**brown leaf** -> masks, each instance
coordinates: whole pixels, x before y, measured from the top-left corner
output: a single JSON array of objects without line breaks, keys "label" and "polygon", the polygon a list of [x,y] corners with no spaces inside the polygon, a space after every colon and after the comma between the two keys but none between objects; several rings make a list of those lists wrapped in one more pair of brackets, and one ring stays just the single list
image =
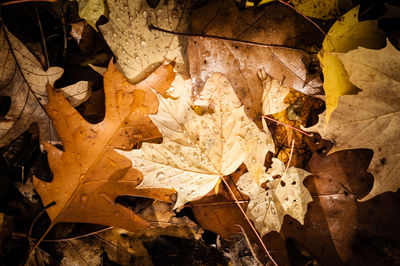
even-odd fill
[{"label": "brown leaf", "polygon": [[[34,123],[38,126],[41,141],[50,141],[53,143],[59,143],[59,139],[49,117],[44,108],[44,106],[47,102],[46,84],[53,85],[55,81],[61,77],[64,70],[58,67],[51,67],[46,70],[43,69],[40,63],[32,53],[25,47],[23,43],[10,33],[3,24],[0,28],[0,41],[1,45],[0,54],[0,97],[10,97],[11,101],[11,105],[5,117],[0,119],[0,146],[4,146],[19,136],[24,132]],[[86,100],[90,96],[90,92],[87,81],[81,81],[67,87],[61,89],[73,106],[77,106]]]},{"label": "brown leaf", "polygon": [[49,104],[45,106],[63,142],[64,152],[49,143],[43,143],[48,154],[48,161],[54,177],[51,183],[45,182],[35,177],[34,184],[45,206],[54,201],[56,205],[46,210],[53,224],[60,222],[77,222],[101,224],[120,227],[132,231],[149,226],[147,222],[127,208],[115,203],[116,197],[122,195],[131,195],[148,197],[165,201],[170,201],[169,197],[170,191],[161,189],[145,190],[147,189],[136,190],[135,188],[141,181],[141,173],[131,167],[131,162],[113,150],[116,148],[126,150],[132,149],[140,140],[159,138],[160,134],[146,114],[157,112],[158,101],[150,88],[157,89],[161,94],[167,90],[174,77],[171,65],[161,66],[142,82],[132,86],[121,73],[116,70],[114,65],[111,61],[108,70],[104,76],[105,98],[106,112],[104,120],[97,124],[91,124],[85,121],[81,116],[66,100],[62,93],[56,91],[49,86]]},{"label": "brown leaf", "polygon": [[[320,81],[316,78],[309,76],[302,60],[310,56],[305,52],[293,49],[287,49],[263,47],[224,40],[220,40],[204,37],[190,37],[188,51],[188,58],[190,65],[190,73],[194,81],[195,91],[201,89],[211,73],[219,72],[227,77],[239,98],[246,107],[246,113],[250,118],[254,118],[261,113],[261,106],[263,89],[261,80],[257,77],[257,70],[262,69],[273,78],[287,85],[307,94],[314,94],[320,92]],[[239,10],[232,1],[209,1],[209,4],[193,11],[191,23],[194,33],[211,35],[243,41],[277,45],[284,45],[294,47],[304,41],[301,36],[313,34],[314,29],[311,30],[309,25],[301,17],[284,7],[272,4],[258,9]]]}]

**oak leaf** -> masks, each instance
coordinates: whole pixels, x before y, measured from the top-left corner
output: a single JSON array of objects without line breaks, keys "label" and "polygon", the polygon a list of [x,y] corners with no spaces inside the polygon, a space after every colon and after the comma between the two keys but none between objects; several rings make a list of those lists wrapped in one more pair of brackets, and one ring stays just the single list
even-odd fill
[{"label": "oak leaf", "polygon": [[371,20],[359,22],[358,19],[359,5],[349,11],[338,20],[334,24],[326,35],[322,45],[322,49],[318,54],[324,77],[324,81],[323,85],[326,97],[327,123],[331,114],[337,106],[339,97],[342,95],[357,93],[357,89],[349,80],[348,75],[339,59],[332,53],[344,53],[357,48],[359,46],[370,48],[383,48],[385,41],[384,33],[379,29],[377,20]]},{"label": "oak leaf", "polygon": [[129,150],[141,140],[162,137],[146,114],[157,112],[157,100],[150,88],[155,89],[162,93],[168,88],[174,77],[171,65],[161,66],[141,83],[134,85],[130,84],[122,74],[116,70],[114,65],[111,61],[109,67],[104,77],[105,107],[106,111],[104,120],[97,124],[91,124],[85,121],[81,116],[69,103],[61,93],[56,91],[49,86],[49,103],[45,106],[63,142],[64,152],[49,143],[43,143],[48,155],[48,161],[54,177],[50,183],[34,177],[34,185],[45,206],[54,201],[56,205],[46,209],[53,225],[58,222],[79,222],[100,224],[120,227],[132,231],[149,226],[149,223],[127,208],[115,203],[116,196],[125,195],[136,195],[169,201],[169,191],[159,189],[150,190],[138,190],[134,188],[141,182],[141,173],[131,168],[131,162],[115,152],[114,148]]},{"label": "oak leaf", "polygon": [[[191,18],[191,24],[194,33],[202,35],[206,34],[219,37],[231,39],[236,41],[206,37],[189,37],[188,52],[188,59],[194,87],[194,93],[198,93],[206,81],[215,71],[227,76],[240,100],[245,106],[246,114],[252,119],[260,117],[262,104],[263,86],[257,75],[259,69],[264,71],[274,79],[290,87],[307,94],[315,94],[321,92],[321,83],[319,78],[308,74],[303,59],[311,60],[308,53],[295,49],[288,49],[277,47],[266,47],[245,42],[251,42],[260,44],[283,45],[294,47],[305,44],[300,36],[308,35],[315,32],[303,18],[279,3],[255,9],[239,10],[233,1],[209,1],[207,5],[193,10]],[[284,27],[284,31],[274,30]]]},{"label": "oak leaf", "polygon": [[205,195],[217,184],[220,178],[233,172],[244,162],[253,178],[257,179],[263,172],[266,153],[274,150],[274,144],[269,132],[260,131],[255,123],[246,116],[244,109],[227,79],[219,73],[214,73],[206,83],[198,98],[208,102],[207,110],[203,115],[199,115],[190,107],[190,97],[191,87],[189,83],[177,99],[164,98],[157,94],[160,103],[158,113],[150,116],[153,122],[163,134],[163,140],[162,144],[143,143],[141,149],[129,151],[117,151],[132,161],[132,166],[140,170],[144,174],[143,182],[136,188],[168,188],[175,189],[178,194],[175,208],[179,207],[190,201]]},{"label": "oak leaf", "polygon": [[287,214],[298,220],[302,224],[304,224],[304,217],[307,211],[307,204],[312,201],[311,195],[307,189],[303,184],[303,180],[311,174],[304,170],[291,166],[286,170],[283,162],[276,158],[273,158],[271,168],[260,178],[260,183],[266,182],[267,190],[260,187],[248,173],[243,174],[239,179],[237,186],[240,191],[250,197],[250,201],[246,213],[250,219],[254,222],[256,228],[262,236],[272,231],[280,231],[283,221],[284,216]]},{"label": "oak leaf", "polygon": [[129,0],[108,0],[109,12],[109,22],[99,27],[104,37],[117,59],[117,62],[128,79],[134,82],[139,82],[161,64],[165,61],[176,61],[175,69],[180,73],[186,73],[187,71],[182,54],[184,47],[180,42],[178,36],[164,33],[160,31],[152,30],[148,27],[152,24],[156,25],[164,29],[169,30],[185,32],[188,24],[187,21],[188,7],[185,8],[178,0],[168,1],[161,1],[155,8],[151,8],[145,0],[127,1]]},{"label": "oak leaf", "polygon": [[332,114],[329,122],[326,126],[326,114],[321,114],[318,124],[306,130],[319,132],[323,138],[333,141],[335,145],[330,153],[345,149],[370,148],[375,152],[369,168],[375,179],[374,185],[371,191],[362,201],[367,200],[378,194],[388,191],[396,192],[400,185],[400,160],[398,150],[400,149],[399,134],[400,87],[400,53],[389,41],[384,49],[376,50],[367,49],[361,47],[344,54],[336,54],[346,68],[350,81],[363,90],[356,95],[347,95],[340,97],[338,106]]},{"label": "oak leaf", "polygon": [[[46,84],[53,85],[55,81],[61,77],[63,73],[63,69],[58,67],[50,67],[45,71],[35,57],[16,37],[12,35],[3,24],[0,30],[0,41],[1,45],[0,54],[0,96],[11,97],[11,105],[4,119],[0,120],[0,146],[4,146],[27,130],[33,124],[37,124],[39,131],[39,135],[41,142],[49,141],[53,143],[59,143],[59,139],[50,119],[43,106],[47,103],[47,97]],[[85,101],[90,96],[90,92],[87,81],[81,81],[61,90],[74,107]]]}]

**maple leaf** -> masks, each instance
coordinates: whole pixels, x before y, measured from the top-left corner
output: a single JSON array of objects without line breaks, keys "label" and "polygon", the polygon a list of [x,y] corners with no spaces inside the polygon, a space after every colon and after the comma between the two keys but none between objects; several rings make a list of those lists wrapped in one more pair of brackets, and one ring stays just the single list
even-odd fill
[{"label": "maple leaf", "polygon": [[343,53],[355,49],[359,46],[370,48],[383,48],[385,41],[384,32],[378,28],[378,20],[370,20],[359,22],[358,19],[359,5],[348,12],[335,22],[324,39],[321,51],[318,54],[324,77],[324,81],[323,85],[326,97],[327,123],[331,114],[337,106],[339,97],[343,95],[357,93],[357,88],[349,81],[348,76],[340,60],[333,54],[337,52]]},{"label": "maple leaf", "polygon": [[[0,54],[0,68],[1,72],[0,81],[0,96],[6,96],[11,98],[11,103],[10,108],[4,119],[0,121],[0,146],[4,146],[27,130],[34,122],[38,127],[40,140],[43,142],[48,141],[55,143],[59,143],[59,138],[43,106],[47,103],[47,98],[46,83],[53,85],[55,81],[61,77],[63,73],[63,69],[58,67],[51,67],[44,71],[38,60],[30,52],[25,46],[2,25],[0,31],[0,41],[1,45]],[[90,96],[90,92],[87,81],[81,81],[68,87],[62,88],[64,94],[74,107],[85,101]]]},{"label": "maple leaf", "polygon": [[176,100],[157,96],[160,103],[158,114],[150,116],[153,122],[163,134],[163,140],[162,144],[143,143],[141,149],[129,151],[117,151],[132,161],[132,166],[140,170],[144,176],[143,182],[137,188],[169,188],[177,190],[178,196],[175,209],[192,200],[203,196],[207,193],[216,185],[220,178],[233,172],[244,162],[253,178],[257,179],[265,169],[264,164],[266,153],[274,150],[274,144],[269,132],[263,132],[246,116],[244,109],[227,79],[219,73],[214,73],[206,83],[199,98],[208,101],[208,111],[201,116],[190,108],[190,96],[191,88],[190,84],[186,85],[180,97]]},{"label": "maple leaf", "polygon": [[289,92],[289,87],[283,84],[266,74],[264,70],[260,69],[257,73],[262,82],[264,88],[262,98],[262,114],[267,115],[277,113],[282,111],[286,109],[289,105],[284,103],[284,99]]},{"label": "maple leaf", "polygon": [[352,83],[363,90],[356,95],[347,95],[340,97],[339,104],[325,128],[326,114],[321,114],[318,124],[306,130],[319,132],[323,138],[333,141],[335,145],[330,153],[345,149],[370,148],[375,152],[369,168],[375,179],[374,186],[370,192],[362,201],[368,200],[378,194],[388,191],[396,192],[400,185],[400,172],[399,155],[400,143],[398,138],[400,131],[398,126],[400,105],[400,74],[400,53],[389,41],[384,49],[373,50],[360,47],[345,54],[336,54],[344,65]]},{"label": "maple leaf", "polygon": [[311,195],[307,189],[303,184],[303,180],[308,176],[312,174],[304,170],[291,166],[285,171],[284,163],[277,158],[273,158],[271,168],[261,177],[260,182],[262,183],[266,182],[267,190],[260,187],[248,173],[243,174],[237,183],[237,187],[242,193],[246,194],[250,197],[250,201],[246,213],[250,219],[254,221],[256,228],[262,236],[272,231],[280,231],[283,221],[284,216],[287,214],[298,220],[302,224],[304,224],[304,217],[307,210],[307,204],[312,201]]},{"label": "maple leaf", "polygon": [[146,114],[155,113],[157,109],[157,100],[150,88],[156,89],[162,93],[168,88],[174,76],[171,65],[161,66],[145,80],[135,85],[130,84],[122,74],[116,70],[114,65],[111,61],[109,67],[104,76],[104,86],[106,111],[104,120],[97,124],[91,124],[85,121],[77,111],[72,107],[61,93],[56,91],[49,86],[49,103],[45,106],[63,142],[64,152],[49,143],[43,143],[48,155],[48,161],[54,177],[50,184],[34,177],[34,185],[45,206],[54,201],[57,205],[46,209],[53,225],[58,222],[79,222],[100,224],[120,227],[132,231],[149,226],[149,223],[127,208],[115,203],[116,197],[122,195],[138,195],[168,201],[171,191],[157,189],[151,190],[138,190],[134,188],[141,182],[141,174],[130,167],[130,161],[117,153],[112,149],[117,148],[131,150],[138,141],[145,139],[162,137]]},{"label": "maple leaf", "polygon": [[[302,17],[295,15],[293,11],[279,4],[275,6],[267,6],[257,9],[239,10],[233,1],[209,1],[207,5],[193,10],[191,18],[191,23],[194,34],[208,35],[226,38],[231,40],[203,37],[190,37],[188,47],[188,58],[195,94],[199,92],[210,75],[217,72],[227,76],[240,100],[245,106],[246,113],[250,119],[259,118],[261,114],[262,98],[264,89],[256,72],[261,69],[274,79],[290,87],[307,94],[315,94],[321,92],[321,83],[319,78],[308,74],[303,59],[309,58],[309,54],[303,51],[292,49],[286,49],[278,47],[264,47],[260,45],[245,44],[249,42],[261,44],[286,45],[293,47],[304,44],[299,36],[308,35],[314,31]],[[285,27],[285,31],[272,30],[280,27]]]},{"label": "maple leaf", "polygon": [[99,27],[104,37],[117,59],[119,65],[127,78],[133,82],[139,82],[161,64],[165,61],[174,61],[176,70],[181,74],[187,72],[182,53],[184,46],[181,45],[177,36],[150,30],[149,25],[154,24],[168,30],[185,31],[187,26],[187,10],[178,0],[168,1],[161,1],[156,8],[151,8],[145,0],[130,1],[126,0],[108,0],[109,12],[109,22]]}]

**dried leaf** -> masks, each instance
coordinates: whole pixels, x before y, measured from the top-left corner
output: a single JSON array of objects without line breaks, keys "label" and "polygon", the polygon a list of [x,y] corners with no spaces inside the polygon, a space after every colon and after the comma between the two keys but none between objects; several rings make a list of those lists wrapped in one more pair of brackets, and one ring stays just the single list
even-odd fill
[{"label": "dried leaf", "polygon": [[282,111],[288,107],[288,104],[284,103],[284,99],[289,92],[289,87],[283,84],[266,74],[264,70],[260,69],[257,73],[262,82],[263,88],[264,88],[262,98],[262,114],[267,115],[277,113]]},{"label": "dried leaf", "polygon": [[114,54],[117,58],[117,62],[128,79],[134,82],[139,82],[161,64],[166,61],[169,62],[176,61],[175,69],[180,73],[185,73],[187,72],[184,60],[181,54],[184,48],[177,36],[149,29],[149,25],[153,24],[166,30],[181,31],[185,32],[187,25],[187,12],[184,14],[185,8],[178,0],[168,1],[161,1],[156,8],[149,7],[146,0],[128,1],[108,0],[108,4],[110,12],[110,18],[107,24],[100,26],[100,29],[104,37]]},{"label": "dried leaf", "polygon": [[78,2],[79,8],[79,16],[87,21],[90,26],[97,30],[96,25],[96,23],[101,16],[103,15],[107,17],[108,17],[108,8],[106,3],[105,0],[75,0]]},{"label": "dried leaf", "polygon": [[141,174],[130,167],[131,163],[127,159],[115,152],[114,148],[130,150],[139,140],[160,137],[160,133],[147,116],[148,113],[155,113],[157,109],[157,100],[150,88],[156,89],[162,93],[168,88],[174,76],[171,65],[161,66],[145,80],[136,85],[129,84],[124,76],[118,72],[111,61],[108,71],[104,74],[104,81],[106,105],[106,112],[104,120],[97,124],[91,124],[85,121],[81,116],[66,100],[62,94],[49,87],[49,103],[46,107],[63,142],[64,152],[49,143],[43,143],[48,154],[48,162],[55,178],[49,183],[34,177],[34,185],[45,206],[54,201],[56,205],[46,210],[53,224],[60,222],[79,222],[100,224],[120,227],[132,231],[149,226],[146,221],[127,208],[115,203],[116,197],[122,195],[135,195],[168,201],[170,192],[165,190],[138,190],[134,188],[141,182]]},{"label": "dried leaf", "polygon": [[[242,41],[241,43],[218,39],[204,37],[190,37],[188,47],[188,56],[191,77],[194,81],[194,93],[198,93],[211,74],[217,72],[227,76],[240,100],[245,106],[245,111],[249,118],[253,119],[261,115],[263,88],[257,73],[260,68],[274,79],[307,94],[314,94],[320,92],[320,79],[307,74],[307,68],[301,60],[311,56],[305,52],[297,50],[267,47],[261,47],[257,45],[245,44],[245,42],[252,42],[277,45],[284,45],[294,47],[305,44],[300,36],[308,35],[314,32],[303,18],[296,14],[291,10],[279,4],[275,5],[270,5],[257,9],[239,10],[233,1],[209,1],[206,6],[193,10],[191,25],[195,34],[205,34]],[[286,30],[279,31],[279,27]]]},{"label": "dried leaf", "polygon": [[[336,18],[343,13],[343,10],[346,10],[352,7],[352,2],[349,0],[344,1],[342,0],[323,0],[319,1],[309,0],[291,0],[290,3],[302,14],[309,17],[321,19],[332,19]],[[277,0],[262,0],[257,4],[260,5],[272,2]],[[247,1],[245,6],[250,7],[255,5],[252,1]]]},{"label": "dried leaf", "polygon": [[237,184],[238,188],[241,192],[246,194],[251,198],[246,212],[250,219],[254,221],[256,228],[262,236],[272,231],[280,231],[283,221],[284,216],[287,214],[298,220],[302,224],[304,224],[304,217],[307,211],[307,204],[313,200],[306,187],[303,184],[303,180],[311,174],[304,170],[292,166],[285,171],[284,163],[277,158],[273,158],[271,168],[264,174],[260,180],[261,183],[266,182],[267,190],[260,187],[251,177],[248,173],[241,176]]},{"label": "dried leaf", "polygon": [[163,134],[163,142],[159,144],[144,143],[141,149],[127,152],[117,151],[132,160],[132,166],[143,172],[144,176],[143,181],[138,188],[169,188],[177,190],[178,196],[175,209],[194,199],[204,196],[216,185],[220,178],[233,172],[244,162],[255,180],[262,174],[265,168],[264,163],[267,151],[274,151],[274,145],[269,132],[263,132],[246,116],[244,109],[227,79],[219,73],[212,75],[205,85],[199,98],[208,100],[208,109],[205,114],[199,115],[189,107],[191,86],[186,87],[178,99],[167,99],[157,95],[160,103],[158,114],[150,116],[153,122]]},{"label": "dried leaf", "polygon": [[335,22],[324,39],[322,49],[318,54],[324,77],[324,89],[326,96],[327,123],[338,104],[338,100],[341,95],[354,94],[357,92],[357,88],[349,81],[348,76],[342,64],[333,52],[337,52],[344,53],[357,48],[359,46],[370,48],[383,48],[385,41],[384,32],[379,29],[377,24],[378,20],[371,20],[359,22],[358,19],[359,5],[348,12]]},{"label": "dried leaf", "polygon": [[374,156],[371,162],[369,169],[376,179],[371,191],[362,201],[368,200],[378,194],[388,191],[397,191],[400,186],[400,168],[398,151],[400,147],[399,138],[400,131],[399,126],[400,92],[400,53],[388,42],[385,48],[378,50],[367,49],[362,47],[344,54],[336,54],[345,66],[351,82],[362,90],[359,94],[340,97],[338,106],[326,127],[326,114],[321,114],[318,124],[307,130],[319,132],[323,138],[333,141],[335,145],[330,153],[344,149],[369,148],[374,151]]},{"label": "dried leaf", "polygon": [[[41,142],[49,141],[53,143],[59,143],[59,139],[57,134],[54,129],[50,119],[43,106],[47,103],[47,97],[46,84],[53,85],[55,81],[61,77],[63,73],[63,69],[58,67],[51,67],[44,72],[39,62],[19,40],[8,31],[6,27],[2,25],[0,31],[0,41],[2,44],[0,51],[0,69],[1,73],[0,82],[0,96],[11,97],[11,106],[4,120],[0,120],[0,146],[4,146],[27,130],[32,124],[36,124],[39,130]],[[62,89],[63,93],[74,107],[85,101],[90,95],[90,90],[88,90],[88,82],[84,81],[80,82]]]}]

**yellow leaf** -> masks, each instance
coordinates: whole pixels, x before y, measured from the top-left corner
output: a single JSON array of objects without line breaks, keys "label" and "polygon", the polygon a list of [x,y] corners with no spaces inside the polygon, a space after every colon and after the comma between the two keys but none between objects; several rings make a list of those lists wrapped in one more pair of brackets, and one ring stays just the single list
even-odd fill
[{"label": "yellow leaf", "polygon": [[87,21],[90,26],[92,26],[97,32],[96,24],[97,20],[103,15],[107,17],[108,17],[108,8],[105,2],[105,0],[77,0],[79,7],[79,16]]},{"label": "yellow leaf", "polygon": [[323,86],[326,94],[326,122],[328,122],[333,111],[337,106],[340,95],[353,94],[357,92],[357,88],[348,80],[348,76],[341,62],[332,52],[337,52],[344,53],[357,48],[359,46],[370,48],[382,48],[385,44],[385,34],[377,27],[377,20],[358,22],[358,15],[359,7],[357,6],[348,12],[338,20],[334,24],[324,39],[322,49],[318,54],[324,77],[324,82]]}]

